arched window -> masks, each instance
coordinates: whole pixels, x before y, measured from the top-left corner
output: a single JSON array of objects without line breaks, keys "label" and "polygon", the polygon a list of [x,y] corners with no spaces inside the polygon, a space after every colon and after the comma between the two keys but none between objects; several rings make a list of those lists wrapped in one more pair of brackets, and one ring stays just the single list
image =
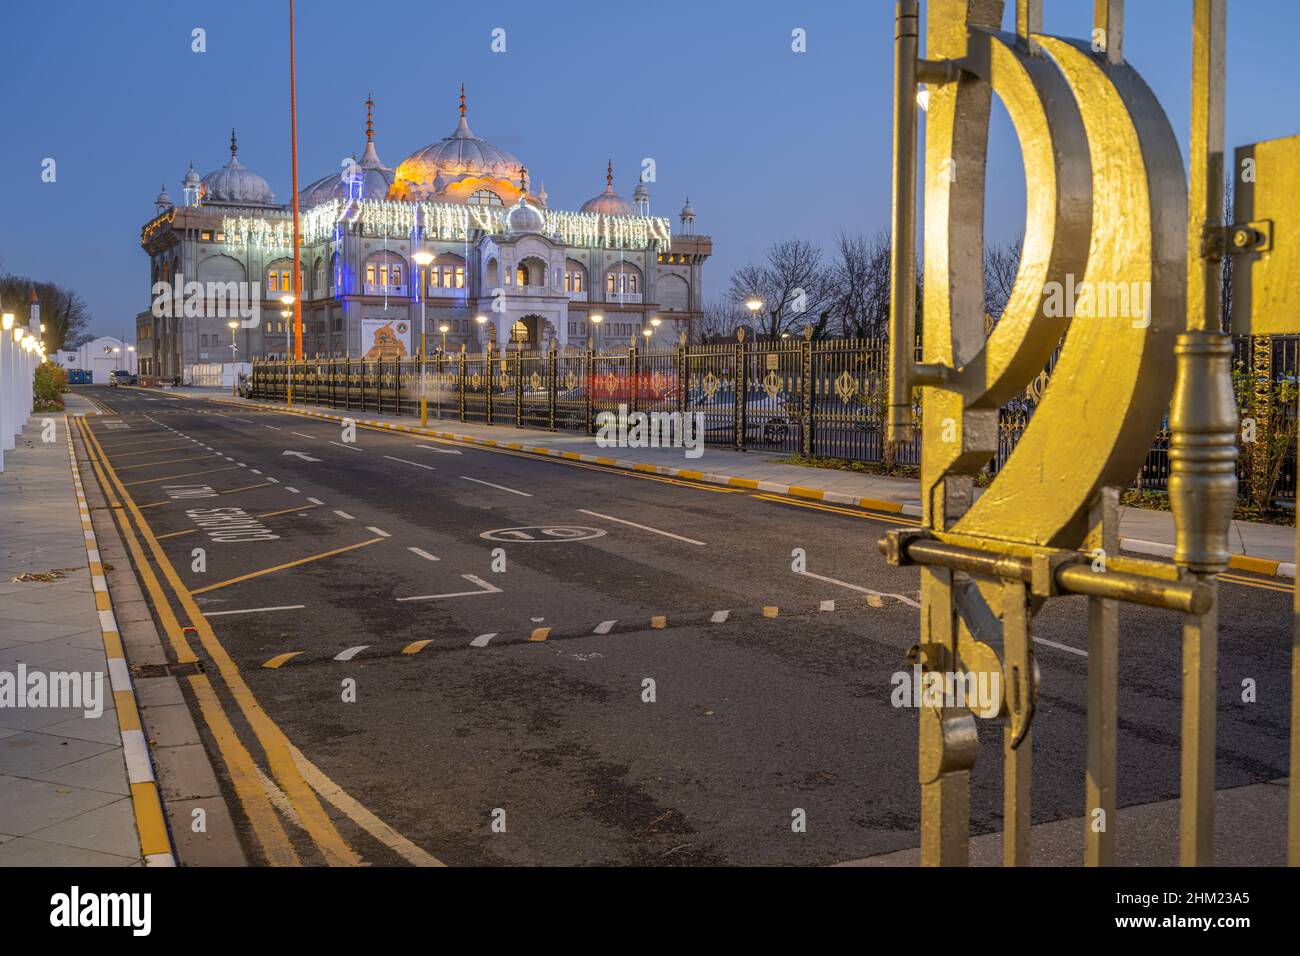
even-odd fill
[{"label": "arched window", "polygon": [[491,190],[484,189],[473,192],[466,200],[467,204],[476,205],[503,206],[504,204],[500,196]]},{"label": "arched window", "polygon": [[325,268],[323,258],[319,257],[315,260],[313,291],[316,296],[324,295],[325,290]]},{"label": "arched window", "polygon": [[518,286],[526,286],[530,284],[528,268],[526,264],[520,263],[517,268],[516,281]]},{"label": "arched window", "polygon": [[529,331],[527,326],[522,320],[516,320],[511,329],[510,338],[511,343],[518,344],[529,344]]}]

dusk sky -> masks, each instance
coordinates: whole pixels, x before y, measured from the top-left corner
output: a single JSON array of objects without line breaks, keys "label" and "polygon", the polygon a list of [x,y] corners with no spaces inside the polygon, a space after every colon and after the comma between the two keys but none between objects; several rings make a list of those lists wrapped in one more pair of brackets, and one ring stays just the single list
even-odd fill
[{"label": "dusk sky", "polygon": [[[465,82],[473,132],[520,157],[556,208],[573,209],[603,189],[606,159],[613,158],[616,190],[629,198],[643,157],[655,159],[658,180],[649,184],[652,213],[674,220],[688,194],[697,213],[697,231],[714,237],[714,256],[705,268],[705,298],[724,293],[732,269],[760,256],[771,242],[796,235],[829,247],[837,230],[876,232],[889,224],[893,0],[637,4],[575,0],[562,4],[502,2],[493,6],[305,1],[298,4],[299,183],[322,177],[364,144],[365,95],[375,95],[378,153],[389,167],[454,130],[459,83]],[[0,270],[72,286],[93,312],[92,332],[134,338],[134,316],[148,305],[148,262],[138,238],[162,183],[178,203],[188,162],[203,175],[227,162],[230,128],[238,128],[239,160],[268,179],[279,202],[291,199],[286,1],[24,3],[6,3],[4,80],[11,136],[0,156]],[[1228,145],[1300,133],[1300,77],[1294,67],[1300,12],[1297,0],[1236,0],[1228,5]],[[1186,149],[1191,0],[1129,0],[1124,52],[1154,88]],[[1002,118],[996,124],[989,174],[990,240],[1006,241],[1023,225],[1023,176],[1011,126]],[[1046,31],[1086,37],[1091,25],[1091,0],[1047,0]],[[807,53],[791,52],[791,30],[807,30]],[[191,52],[191,30],[206,29],[207,53]],[[506,53],[491,52],[491,31],[506,29]],[[57,182],[41,182],[42,160],[57,161]]]}]

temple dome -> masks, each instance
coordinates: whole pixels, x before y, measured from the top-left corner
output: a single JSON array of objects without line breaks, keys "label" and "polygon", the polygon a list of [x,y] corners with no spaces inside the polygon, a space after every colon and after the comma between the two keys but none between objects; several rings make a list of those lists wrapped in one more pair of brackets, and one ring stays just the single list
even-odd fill
[{"label": "temple dome", "polygon": [[583,204],[580,211],[584,213],[621,216],[632,215],[633,211],[627,200],[613,191],[612,159],[607,165],[607,185],[605,191],[589,200]]},{"label": "temple dome", "polygon": [[[357,162],[353,170],[344,170],[326,175],[304,187],[299,194],[299,206],[305,209],[333,199],[345,201],[355,194],[362,199],[384,199],[395,179],[393,171],[384,165],[378,156],[374,143],[373,112],[374,99],[367,97],[367,112],[366,143],[361,160]],[[354,175],[360,179],[360,189],[349,193],[350,179]]]},{"label": "temple dome", "polygon": [[516,203],[507,210],[505,218],[506,229],[510,233],[542,233],[545,228],[545,215],[527,200],[527,173],[526,169],[522,171],[522,190]]},{"label": "temple dome", "polygon": [[236,157],[237,147],[234,130],[232,129],[230,162],[223,167],[202,177],[203,201],[204,205],[274,205],[274,195],[267,181],[258,174],[239,163]]},{"label": "temple dome", "polygon": [[430,198],[453,187],[453,194],[439,197],[463,202],[466,197],[457,194],[454,187],[464,182],[470,192],[477,186],[476,179],[497,180],[498,184],[484,184],[484,188],[500,185],[509,186],[509,195],[499,197],[505,202],[513,199],[519,188],[523,164],[516,156],[490,143],[473,133],[467,124],[464,94],[462,86],[459,122],[452,134],[411,154],[397,167],[394,178],[395,198]]}]

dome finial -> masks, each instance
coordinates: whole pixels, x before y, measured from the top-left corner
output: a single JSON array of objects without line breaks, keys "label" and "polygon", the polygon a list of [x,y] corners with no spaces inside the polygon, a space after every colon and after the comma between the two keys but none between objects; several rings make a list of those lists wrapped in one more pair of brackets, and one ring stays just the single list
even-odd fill
[{"label": "dome finial", "polygon": [[526,166],[521,166],[521,196],[526,197],[528,190],[528,171]]},{"label": "dome finial", "polygon": [[607,188],[612,189],[613,176],[612,173],[612,157],[607,164]]},{"label": "dome finial", "polygon": [[462,80],[459,101],[459,112],[461,117],[464,118],[466,114],[466,102],[464,82]]},{"label": "dome finial", "polygon": [[231,156],[233,161],[235,159],[237,151],[237,145],[235,128],[232,126],[231,143]]},{"label": "dome finial", "polygon": [[367,112],[366,135],[367,142],[373,142],[374,137],[373,128],[373,108],[374,102],[372,93],[369,93],[366,101]]}]

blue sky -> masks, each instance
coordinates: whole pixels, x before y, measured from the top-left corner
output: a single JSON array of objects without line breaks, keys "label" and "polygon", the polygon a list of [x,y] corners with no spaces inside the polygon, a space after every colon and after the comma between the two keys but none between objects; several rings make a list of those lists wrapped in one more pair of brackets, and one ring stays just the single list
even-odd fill
[{"label": "blue sky", "polygon": [[[465,81],[474,132],[519,156],[546,186],[552,207],[573,208],[603,189],[606,158],[613,158],[618,191],[628,196],[643,157],[655,158],[652,212],[675,218],[685,196],[691,196],[699,231],[714,236],[716,253],[704,272],[707,297],[724,291],[731,269],[757,257],[774,241],[796,235],[829,245],[838,230],[874,232],[888,224],[893,0],[727,0],[690,4],[500,2],[491,9],[413,2],[368,3],[303,0],[298,6],[299,174],[303,183],[324,175],[363,144],[365,96],[375,94],[378,152],[389,166],[453,131],[459,82]],[[163,181],[175,199],[189,160],[204,174],[227,161],[230,127],[239,128],[239,160],[267,178],[280,201],[290,198],[286,0],[198,2],[10,2],[4,13],[7,58],[0,68],[12,137],[0,153],[0,268],[74,286],[91,306],[95,333],[133,336],[134,315],[148,303],[148,270],[137,239]],[[1298,0],[1236,0],[1229,5],[1228,145],[1300,133],[1300,74],[1293,68],[1300,15]],[[1191,0],[1129,0],[1125,52],[1160,97],[1186,149]],[[995,121],[989,173],[990,239],[1004,242],[1023,222],[1023,176],[1011,126],[1002,116]],[[1046,0],[1047,31],[1085,37],[1091,26],[1091,0]],[[191,53],[191,29],[206,29],[207,53]],[[57,183],[40,182],[45,157],[57,159]],[[791,52],[791,30],[807,31],[807,53]],[[506,53],[491,52],[491,32],[506,30]]]}]

